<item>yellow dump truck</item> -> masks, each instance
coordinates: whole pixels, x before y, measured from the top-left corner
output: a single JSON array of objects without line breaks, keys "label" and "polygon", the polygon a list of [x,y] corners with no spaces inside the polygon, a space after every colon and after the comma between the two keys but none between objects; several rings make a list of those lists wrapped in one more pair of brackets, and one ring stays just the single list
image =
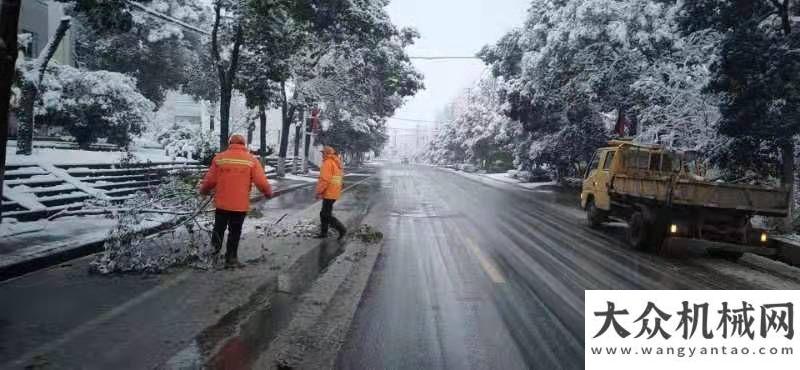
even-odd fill
[{"label": "yellow dump truck", "polygon": [[643,145],[623,140],[615,140],[597,151],[587,167],[581,193],[581,206],[586,212],[588,224],[592,227],[597,227],[612,218],[626,221],[628,225],[628,238],[631,245],[638,249],[650,249],[666,255],[680,254],[690,248],[705,247],[710,253],[736,258],[747,252],[773,256],[776,252],[766,231],[752,227],[751,218],[755,215],[785,217],[788,212],[790,194],[784,187],[732,184],[710,181],[704,177],[704,171],[689,153],[671,151],[657,145]]}]

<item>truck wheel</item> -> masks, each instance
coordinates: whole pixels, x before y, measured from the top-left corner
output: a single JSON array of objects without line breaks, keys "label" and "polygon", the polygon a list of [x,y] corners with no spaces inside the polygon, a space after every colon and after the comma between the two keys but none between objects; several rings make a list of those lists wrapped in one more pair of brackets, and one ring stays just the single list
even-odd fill
[{"label": "truck wheel", "polygon": [[647,248],[648,240],[648,225],[642,212],[636,210],[630,218],[628,222],[628,239],[632,247],[638,250],[643,250]]},{"label": "truck wheel", "polygon": [[660,243],[656,246],[659,255],[663,257],[669,258],[682,259],[688,257],[689,253],[688,247],[675,242],[673,239],[667,238],[666,240],[662,239]]},{"label": "truck wheel", "polygon": [[604,214],[601,210],[597,208],[593,200],[589,200],[587,204],[586,209],[587,220],[589,227],[596,229],[604,222],[606,218]]},{"label": "truck wheel", "polygon": [[715,250],[710,250],[709,249],[708,254],[713,257],[725,259],[731,261],[736,261],[743,256],[742,252],[720,251],[719,250],[713,251]]}]

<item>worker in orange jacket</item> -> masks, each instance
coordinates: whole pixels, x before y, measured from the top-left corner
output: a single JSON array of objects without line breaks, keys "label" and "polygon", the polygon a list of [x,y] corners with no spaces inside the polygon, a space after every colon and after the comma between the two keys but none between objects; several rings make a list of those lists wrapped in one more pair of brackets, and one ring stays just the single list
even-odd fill
[{"label": "worker in orange jacket", "polygon": [[338,240],[342,240],[345,236],[347,231],[344,225],[332,214],[335,201],[339,199],[342,190],[343,166],[341,161],[334,148],[325,145],[322,150],[323,157],[323,161],[320,167],[320,173],[316,190],[316,198],[323,201],[320,214],[321,224],[320,233],[316,238],[326,238],[327,236],[329,225],[334,227],[339,234]]},{"label": "worker in orange jacket", "polygon": [[214,226],[212,234],[212,245],[215,254],[220,252],[225,231],[229,232],[227,241],[225,259],[226,267],[236,267],[241,266],[238,261],[238,246],[241,234],[243,222],[250,207],[249,201],[252,183],[268,198],[272,197],[272,190],[261,164],[247,149],[245,138],[239,134],[233,134],[229,139],[228,149],[216,155],[212,161],[210,168],[202,181],[199,192],[203,195],[207,195],[215,189],[214,201],[216,209]]}]

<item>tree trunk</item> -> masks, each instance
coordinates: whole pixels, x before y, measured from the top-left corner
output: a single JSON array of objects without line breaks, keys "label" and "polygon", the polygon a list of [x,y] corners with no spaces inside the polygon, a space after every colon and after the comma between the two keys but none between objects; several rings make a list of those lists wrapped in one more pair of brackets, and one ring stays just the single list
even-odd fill
[{"label": "tree trunk", "polygon": [[236,74],[238,69],[240,49],[244,38],[241,21],[235,26],[233,47],[231,51],[231,58],[227,70],[225,67],[220,55],[219,48],[219,30],[221,18],[221,12],[222,2],[218,0],[215,4],[215,18],[211,36],[211,47],[212,57],[217,67],[218,78],[220,83],[220,151],[227,149],[229,133],[230,109],[233,87]]},{"label": "tree trunk", "polygon": [[259,105],[260,134],[260,156],[262,165],[266,165],[266,156],[267,152],[266,137],[267,122],[266,109],[263,105]]},{"label": "tree trunk", "polygon": [[308,173],[309,153],[310,155],[311,138],[312,138],[310,133],[311,125],[309,121],[305,122],[306,126],[304,132],[304,152],[302,166],[302,170],[303,174]]},{"label": "tree trunk", "polygon": [[55,33],[35,61],[34,68],[34,81],[27,81],[23,87],[23,98],[21,102],[24,106],[23,109],[25,113],[24,118],[20,123],[17,141],[18,147],[17,154],[26,155],[31,155],[32,151],[35,123],[35,115],[34,107],[37,101],[46,69],[50,61],[57,50],[59,45],[70,27],[71,18],[63,18],[60,23]]},{"label": "tree trunk", "polygon": [[211,104],[210,119],[210,130],[212,133],[215,129],[216,112],[218,111],[217,102],[212,102]]},{"label": "tree trunk", "polygon": [[[21,4],[19,0],[0,0],[0,199],[2,199],[2,193],[6,159],[6,148],[8,137],[10,108],[11,86],[14,79],[15,67],[16,59],[18,54],[17,39],[17,32],[19,15]],[[2,210],[0,210],[0,224],[2,221]]]},{"label": "tree trunk", "polygon": [[37,89],[35,84],[30,81],[24,81],[22,88],[22,95],[20,101],[22,108],[22,120],[18,121],[17,140],[17,155],[32,155],[35,118],[35,105],[37,94]]},{"label": "tree trunk", "polygon": [[791,140],[781,145],[782,159],[782,170],[783,184],[787,189],[789,193],[789,201],[788,214],[784,221],[782,231],[789,232],[793,230],[794,202],[794,182],[795,184],[794,173],[795,168],[794,159],[794,144],[793,140]]},{"label": "tree trunk", "polygon": [[299,121],[295,125],[294,150],[293,160],[292,165],[292,172],[296,174],[298,173],[298,167],[300,152],[301,141],[301,137],[303,132],[302,122],[304,122],[304,113],[301,109],[299,117]]},{"label": "tree trunk", "polygon": [[231,100],[232,88],[227,87],[223,87],[221,94],[220,105],[220,137],[219,135],[220,143],[220,151],[224,151],[228,147],[229,130],[230,108]]},{"label": "tree trunk", "polygon": [[247,136],[247,143],[248,147],[253,141],[253,134],[255,130],[255,122],[251,120],[251,117],[248,117],[249,123],[248,121]]},{"label": "tree trunk", "polygon": [[285,82],[281,81],[281,103],[282,125],[278,158],[277,177],[285,177],[285,164],[288,148],[289,131],[291,122],[286,92]]}]

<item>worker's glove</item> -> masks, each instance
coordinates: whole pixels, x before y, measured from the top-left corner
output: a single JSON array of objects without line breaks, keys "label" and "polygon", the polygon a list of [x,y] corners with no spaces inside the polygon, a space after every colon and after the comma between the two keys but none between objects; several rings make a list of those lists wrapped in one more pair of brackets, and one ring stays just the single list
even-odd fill
[{"label": "worker's glove", "polygon": [[271,199],[273,197],[273,193],[269,192],[271,193],[265,193],[263,194],[266,199]]},{"label": "worker's glove", "polygon": [[315,195],[315,199],[318,200],[322,199],[322,195],[320,193],[316,193]]}]

